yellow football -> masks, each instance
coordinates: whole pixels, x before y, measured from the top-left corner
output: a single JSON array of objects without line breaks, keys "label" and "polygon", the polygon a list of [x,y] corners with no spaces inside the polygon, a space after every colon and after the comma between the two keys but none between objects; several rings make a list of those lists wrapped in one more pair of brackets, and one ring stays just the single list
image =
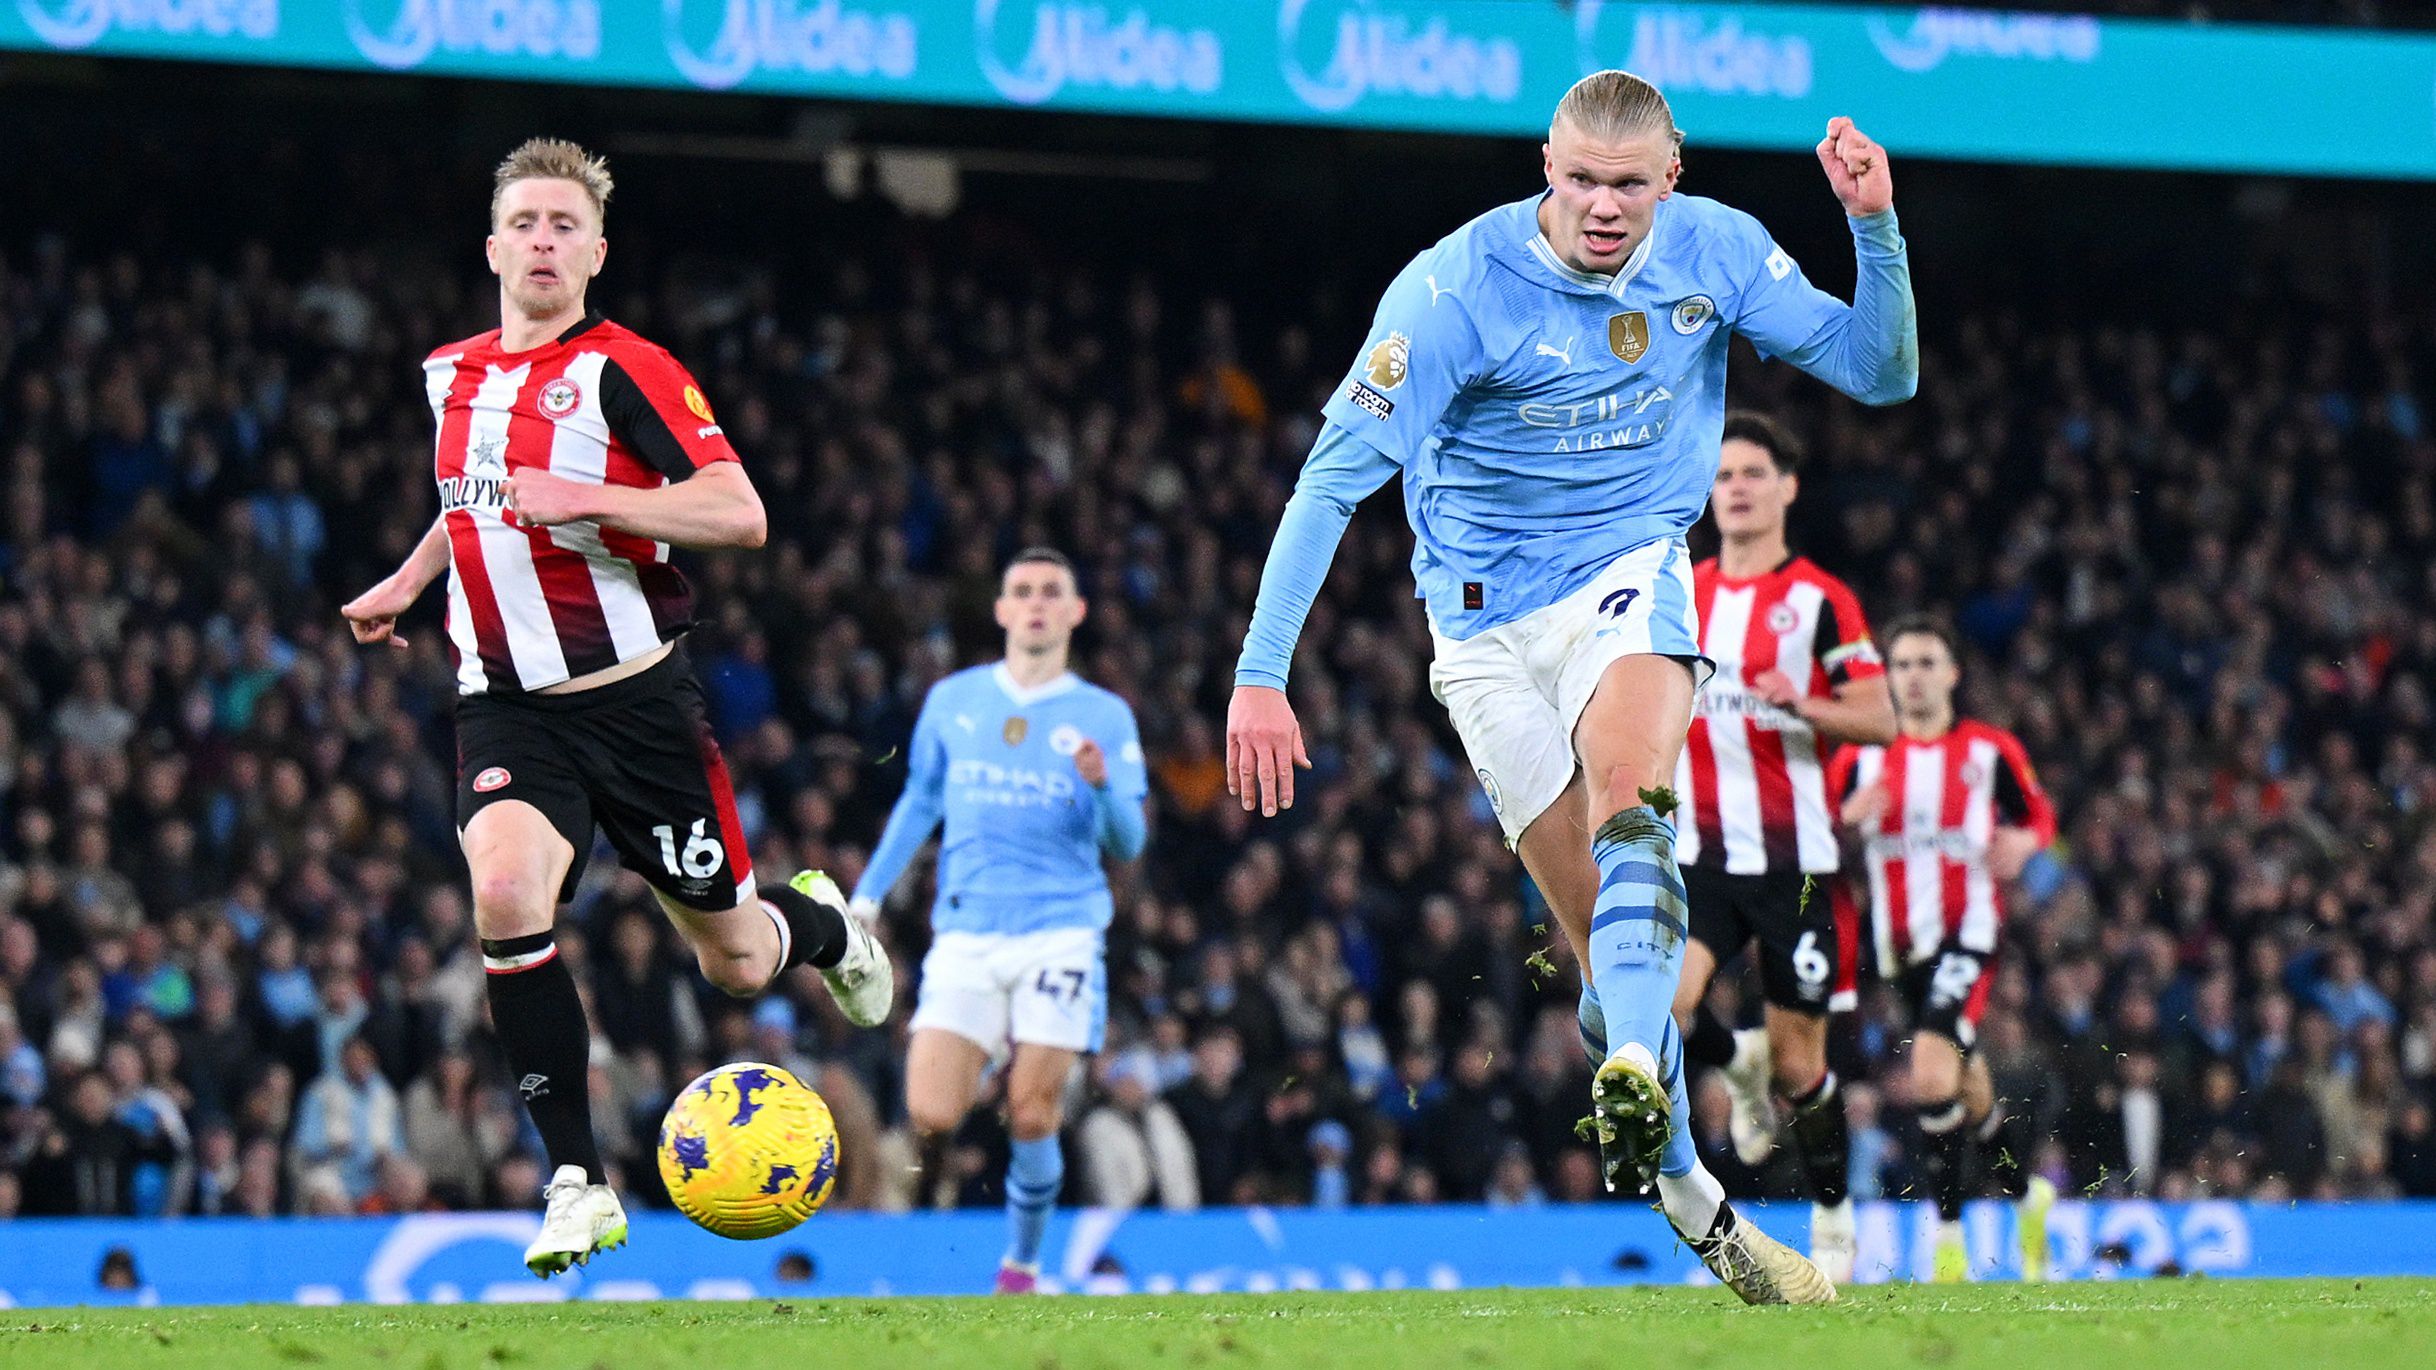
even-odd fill
[{"label": "yellow football", "polygon": [[713,1069],[692,1082],[672,1102],[659,1133],[658,1164],[668,1193],[677,1208],[706,1230],[741,1241],[773,1236],[795,1227],[823,1206],[835,1184],[839,1143],[832,1115],[821,1096],[783,1068],[759,1063],[736,1063]]}]

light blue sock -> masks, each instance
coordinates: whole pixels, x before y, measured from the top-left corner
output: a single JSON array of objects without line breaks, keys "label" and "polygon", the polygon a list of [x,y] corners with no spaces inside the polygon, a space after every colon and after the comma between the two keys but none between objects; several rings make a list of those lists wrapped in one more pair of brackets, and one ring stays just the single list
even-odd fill
[{"label": "light blue sock", "polygon": [[1585,987],[1577,1008],[1577,1021],[1582,1045],[1594,1068],[1604,1062],[1609,1053],[1604,1015],[1595,987]]},{"label": "light blue sock", "polygon": [[1005,1260],[1028,1267],[1038,1266],[1047,1225],[1062,1187],[1064,1167],[1060,1138],[1055,1134],[1033,1140],[1014,1140],[1005,1184],[1010,1241]]},{"label": "light blue sock", "polygon": [[1659,1061],[1666,1080],[1670,1103],[1670,1129],[1659,1170],[1662,1176],[1677,1177],[1687,1174],[1698,1164],[1696,1146],[1691,1128],[1692,1119],[1687,1090],[1682,1039],[1670,1012],[1664,1026],[1664,1038],[1658,1050]]},{"label": "light blue sock", "polygon": [[[1696,1146],[1690,1128],[1691,1115],[1683,1065],[1684,1055],[1679,1031],[1669,1014],[1658,1055],[1667,1083],[1671,1107],[1670,1130],[1660,1166],[1662,1175],[1673,1177],[1688,1174],[1697,1164]],[[1605,1019],[1596,990],[1585,990],[1577,1008],[1577,1021],[1584,1050],[1593,1063],[1603,1063],[1609,1053]]]},{"label": "light blue sock", "polygon": [[1634,806],[1607,819],[1593,839],[1592,852],[1601,879],[1590,924],[1589,956],[1611,1051],[1626,1043],[1638,1042],[1663,1058],[1661,1044],[1669,1030],[1687,924],[1687,907],[1682,882],[1672,854],[1673,829],[1649,806]]}]

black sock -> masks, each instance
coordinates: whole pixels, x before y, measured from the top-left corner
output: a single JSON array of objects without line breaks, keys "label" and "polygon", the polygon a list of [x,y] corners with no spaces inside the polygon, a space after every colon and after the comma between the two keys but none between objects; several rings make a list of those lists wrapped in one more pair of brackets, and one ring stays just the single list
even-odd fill
[{"label": "black sock", "polygon": [[552,1169],[566,1165],[580,1166],[592,1183],[605,1183],[607,1178],[591,1123],[588,1064],[589,1032],[575,981],[547,933],[481,942],[492,1021],[519,1091],[546,1148]]},{"label": "black sock", "polygon": [[1738,1221],[1729,1201],[1721,1200],[1715,1217],[1706,1235],[1689,1242],[1696,1251],[1706,1249],[1730,1235]]},{"label": "black sock", "polygon": [[1838,1077],[1829,1069],[1812,1088],[1791,1100],[1792,1110],[1790,1129],[1800,1163],[1816,1202],[1831,1207],[1843,1203],[1849,1191],[1850,1137]]},{"label": "black sock", "polygon": [[2010,1119],[2002,1107],[1997,1107],[1975,1130],[1976,1147],[1990,1181],[2008,1197],[2019,1197],[2023,1190],[2025,1160],[2012,1149],[2008,1136]]},{"label": "black sock", "polygon": [[760,899],[784,917],[790,934],[790,947],[785,967],[808,964],[819,970],[836,967],[849,947],[846,914],[785,884],[760,886]]},{"label": "black sock", "polygon": [[1692,1026],[1685,1039],[1685,1053],[1688,1060],[1694,1063],[1722,1069],[1730,1064],[1735,1054],[1734,1033],[1704,1002],[1695,1009]]},{"label": "black sock", "polygon": [[941,1203],[940,1188],[946,1177],[948,1156],[955,1137],[949,1133],[920,1133],[916,1138],[918,1176],[913,1207],[917,1211],[956,1206],[952,1191]]},{"label": "black sock", "polygon": [[1924,1146],[1923,1162],[1940,1218],[1950,1222],[1961,1218],[1966,1182],[1964,1167],[1970,1138],[1963,1121],[1963,1104],[1958,1097],[1917,1106]]}]

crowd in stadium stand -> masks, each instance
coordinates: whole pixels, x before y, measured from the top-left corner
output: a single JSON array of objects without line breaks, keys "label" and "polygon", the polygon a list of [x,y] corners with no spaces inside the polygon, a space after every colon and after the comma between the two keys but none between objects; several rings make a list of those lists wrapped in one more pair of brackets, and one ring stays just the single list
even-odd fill
[{"label": "crowd in stadium stand", "polygon": [[[898,759],[927,684],[995,648],[990,603],[1003,557],[1034,542],[1070,550],[1093,608],[1076,666],[1137,706],[1154,774],[1150,852],[1117,876],[1110,1037],[1074,1114],[1069,1203],[1533,1203],[1597,1198],[1569,958],[1523,881],[1424,682],[1428,643],[1392,494],[1357,517],[1306,632],[1292,687],[1318,769],[1284,819],[1250,819],[1225,795],[1219,728],[1263,551],[1351,339],[1246,329],[1226,304],[1116,270],[979,271],[894,255],[878,234],[786,298],[748,271],[640,291],[611,273],[595,298],[697,370],[769,507],[767,550],[690,560],[702,623],[689,644],[728,751],[760,870],[856,872],[903,775]],[[355,255],[143,261],[50,238],[0,255],[0,1213],[379,1213],[532,1202],[540,1155],[491,1042],[452,823],[451,679],[433,593],[392,650],[355,647],[335,606],[399,562],[433,515],[421,356],[491,312],[489,281]],[[2428,317],[2351,317],[2322,329],[2297,314],[2250,314],[2212,333],[2031,326],[2008,314],[1929,317],[1921,398],[1891,414],[1823,406],[1808,381],[1749,372],[1745,398],[1789,411],[1819,454],[1802,505],[1807,548],[1859,589],[1874,619],[1938,609],[1966,635],[1965,707],[2019,731],[2065,817],[2063,841],[2024,876],[1983,1041],[2025,1155],[2071,1193],[2260,1196],[2436,1195],[2436,416]],[[727,1058],[785,1063],[828,1094],[846,1136],[840,1204],[994,1203],[996,1126],[969,1126],[939,1193],[910,1194],[899,1106],[903,1028],[851,1031],[814,984],[745,1004],[703,986],[638,879],[597,860],[559,937],[593,1010],[595,1111],[613,1166],[649,1202],[656,1116],[675,1085]],[[1908,1101],[1851,1086],[1858,1197],[1904,1194],[1913,1177]],[[1738,1166],[1713,1080],[1695,1106],[1710,1162],[1736,1191],[1799,1192],[1791,1172]],[[1879,1070],[1902,1050],[1901,1009],[1869,993],[1850,1048]],[[923,876],[885,914],[906,985],[925,941]]]}]

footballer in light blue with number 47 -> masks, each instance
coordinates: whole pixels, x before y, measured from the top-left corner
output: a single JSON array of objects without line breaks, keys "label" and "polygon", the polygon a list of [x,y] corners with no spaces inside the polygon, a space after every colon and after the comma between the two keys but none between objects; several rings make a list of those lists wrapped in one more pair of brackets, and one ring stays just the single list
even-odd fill
[{"label": "footballer in light blue with number 47", "polygon": [[913,731],[907,783],[854,895],[855,911],[869,917],[943,821],[931,948],[924,960],[907,1064],[907,1113],[921,1144],[925,1188],[941,1178],[944,1149],[973,1105],[984,1069],[1004,1064],[1011,1152],[1006,1184],[1010,1240],[995,1281],[999,1293],[1028,1293],[1035,1288],[1046,1225],[1064,1178],[1059,1138],[1065,1085],[1081,1054],[1100,1050],[1106,1019],[1105,931],[1114,911],[1103,860],[1131,860],[1145,845],[1147,776],[1136,720],[1125,701],[1068,670],[1071,637],[1087,610],[1068,559],[1051,549],[1020,552],[1003,573],[995,616],[1007,635],[1004,660],[948,676],[929,691]]},{"label": "footballer in light blue with number 47", "polygon": [[1420,254],[1392,280],[1279,523],[1238,669],[1228,726],[1229,788],[1268,815],[1292,803],[1293,770],[1310,764],[1285,689],[1293,646],[1355,504],[1399,472],[1416,545],[1412,565],[1436,645],[1431,678],[1512,845],[1558,916],[1584,973],[1583,1042],[1599,1062],[1590,1103],[1610,1187],[1655,1188],[1669,1219],[1722,1281],[1750,1302],[1828,1302],[1834,1289],[1812,1263],[1736,1215],[1690,1145],[1680,1034],[1671,1014],[1688,914],[1673,851],[1671,780],[1707,663],[1700,657],[1685,534],[1700,515],[1719,466],[1730,338],[1737,334],[1866,404],[1893,404],[1914,394],[1919,364],[1914,306],[1885,151],[1845,118],[1831,120],[1816,153],[1852,230],[1858,282],[1850,305],[1816,288],[1751,215],[1678,190],[1683,136],[1662,93],[1633,74],[1609,70],[1583,78],[1558,104],[1543,153],[1544,193],[1484,213]]}]

